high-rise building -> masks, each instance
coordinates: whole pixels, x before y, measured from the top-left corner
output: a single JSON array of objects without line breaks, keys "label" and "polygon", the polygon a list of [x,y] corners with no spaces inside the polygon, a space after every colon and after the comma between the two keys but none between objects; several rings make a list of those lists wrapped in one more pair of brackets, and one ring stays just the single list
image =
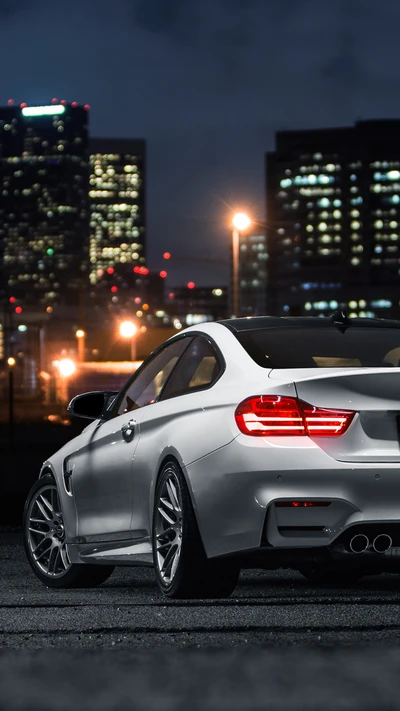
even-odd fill
[{"label": "high-rise building", "polygon": [[239,232],[239,316],[253,316],[266,315],[267,262],[268,256],[267,251],[265,234],[249,234],[246,232]]},{"label": "high-rise building", "polygon": [[268,313],[280,315],[289,314],[327,315],[339,306],[346,306],[350,315],[400,317],[400,120],[358,121],[353,127],[335,129],[280,132],[276,137],[276,150],[266,156],[267,179],[268,269],[267,300]]},{"label": "high-rise building", "polygon": [[6,302],[11,298],[36,307],[58,303],[78,304],[82,287],[87,278],[88,226],[88,107],[55,100],[48,106],[9,105],[0,109],[0,297]]},{"label": "high-rise building", "polygon": [[111,139],[94,139],[90,140],[90,185],[89,190],[90,212],[90,248],[89,252],[90,266],[89,280],[94,301],[103,305],[112,299],[116,303],[123,304],[133,294],[133,290],[141,278],[137,267],[144,267],[146,261],[145,246],[145,140]]}]

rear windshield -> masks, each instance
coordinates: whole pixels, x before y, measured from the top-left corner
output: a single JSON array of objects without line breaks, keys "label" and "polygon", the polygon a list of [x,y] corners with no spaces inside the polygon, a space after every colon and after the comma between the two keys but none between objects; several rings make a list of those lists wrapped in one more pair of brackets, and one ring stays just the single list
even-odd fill
[{"label": "rear windshield", "polygon": [[306,328],[274,329],[247,331],[234,334],[255,362],[265,368],[309,368],[354,367],[400,367],[400,328],[376,328],[348,327],[343,334],[336,328]]}]

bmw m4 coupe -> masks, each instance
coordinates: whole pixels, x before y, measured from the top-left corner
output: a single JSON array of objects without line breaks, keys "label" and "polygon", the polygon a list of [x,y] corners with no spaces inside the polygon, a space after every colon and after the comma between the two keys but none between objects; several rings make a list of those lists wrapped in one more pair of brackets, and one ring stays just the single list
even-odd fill
[{"label": "bmw m4 coupe", "polygon": [[167,596],[181,598],[225,597],[234,591],[241,568],[294,568],[311,580],[346,584],[368,574],[400,571],[400,322],[352,318],[339,311],[330,318],[260,317],[227,320],[192,326],[169,339],[146,359],[120,392],[93,392],[74,397],[68,408],[71,415],[91,420],[82,433],[45,461],[25,504],[24,537],[27,556],[36,575],[48,587],[96,586],[108,578],[116,565],[153,566],[159,589]]}]

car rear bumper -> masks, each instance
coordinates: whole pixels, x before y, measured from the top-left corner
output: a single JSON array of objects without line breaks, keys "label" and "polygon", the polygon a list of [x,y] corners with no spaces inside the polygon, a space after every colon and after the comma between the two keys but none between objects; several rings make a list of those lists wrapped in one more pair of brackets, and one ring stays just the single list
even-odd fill
[{"label": "car rear bumper", "polygon": [[[212,557],[242,552],[260,547],[290,548],[329,547],[347,528],[366,523],[400,523],[400,464],[352,463],[336,461],[306,437],[288,446],[274,440],[254,439],[241,435],[229,444],[187,466],[185,471],[207,556]],[[326,506],[276,506],[277,502],[325,502]]]}]

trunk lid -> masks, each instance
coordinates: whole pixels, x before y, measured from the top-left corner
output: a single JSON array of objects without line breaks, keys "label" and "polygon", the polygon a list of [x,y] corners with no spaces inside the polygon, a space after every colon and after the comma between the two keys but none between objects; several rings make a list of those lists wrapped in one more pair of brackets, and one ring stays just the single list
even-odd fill
[{"label": "trunk lid", "polygon": [[400,422],[400,368],[370,368],[276,369],[269,373],[270,380],[293,382],[300,399],[318,407],[356,411],[357,414],[346,433],[337,437],[315,437],[315,442],[328,454],[339,461],[358,462],[400,462],[399,430]]}]

